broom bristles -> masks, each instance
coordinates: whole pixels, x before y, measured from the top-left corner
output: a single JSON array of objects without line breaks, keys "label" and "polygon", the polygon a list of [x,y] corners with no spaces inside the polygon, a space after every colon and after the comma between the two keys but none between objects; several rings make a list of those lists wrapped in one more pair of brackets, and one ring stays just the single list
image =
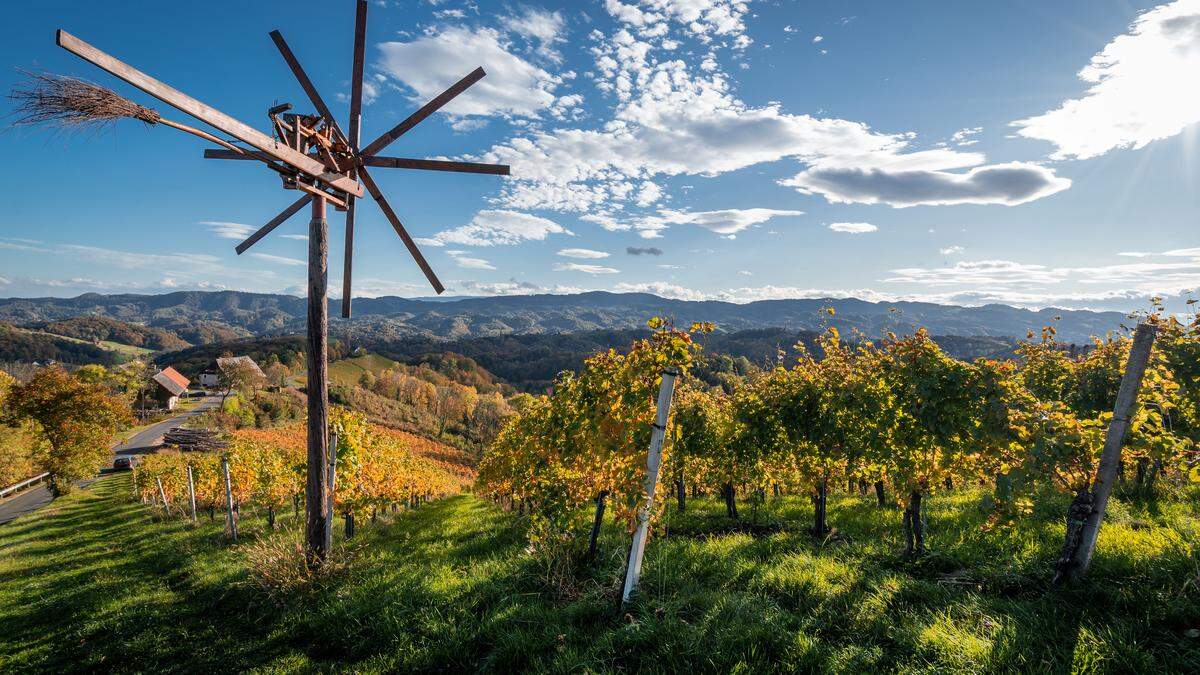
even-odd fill
[{"label": "broom bristles", "polygon": [[15,101],[13,125],[34,125],[41,124],[69,128],[92,126],[103,127],[123,118],[137,119],[149,124],[156,124],[161,118],[155,110],[141,106],[108,89],[80,79],[56,74],[24,72],[27,78],[10,92],[9,98]]}]

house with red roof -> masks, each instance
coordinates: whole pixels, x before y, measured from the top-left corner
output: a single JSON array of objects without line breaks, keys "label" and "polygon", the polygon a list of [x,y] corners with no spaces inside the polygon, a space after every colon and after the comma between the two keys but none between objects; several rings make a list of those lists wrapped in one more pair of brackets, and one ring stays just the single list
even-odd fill
[{"label": "house with red roof", "polygon": [[190,381],[173,368],[167,367],[157,373],[151,378],[154,384],[150,397],[162,407],[169,410],[174,409],[180,397],[187,391]]}]

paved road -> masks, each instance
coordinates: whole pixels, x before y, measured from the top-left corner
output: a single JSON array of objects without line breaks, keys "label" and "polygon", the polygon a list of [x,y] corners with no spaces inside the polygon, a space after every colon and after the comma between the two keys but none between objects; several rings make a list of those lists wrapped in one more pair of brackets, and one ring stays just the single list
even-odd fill
[{"label": "paved road", "polygon": [[[161,446],[162,438],[166,431],[181,424],[188,418],[215,407],[220,399],[216,397],[208,397],[192,410],[155,424],[135,434],[125,442],[112,448],[115,457],[144,454],[151,452]],[[52,500],[51,492],[44,484],[4,500],[0,500],[0,526],[44,506]],[[93,481],[88,480],[79,485],[84,488]],[[110,470],[106,469],[100,473],[105,473]]]}]

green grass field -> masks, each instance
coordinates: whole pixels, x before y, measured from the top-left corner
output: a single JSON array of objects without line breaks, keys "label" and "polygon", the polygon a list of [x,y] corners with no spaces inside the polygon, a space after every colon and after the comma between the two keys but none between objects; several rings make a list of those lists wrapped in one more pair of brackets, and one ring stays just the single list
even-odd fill
[{"label": "green grass field", "polygon": [[[397,365],[398,362],[376,354],[366,354],[361,356],[330,362],[328,368],[330,383],[351,386],[357,385],[362,375],[367,372],[377,375]],[[302,386],[306,381],[306,377],[301,375],[293,378],[295,384]]]},{"label": "green grass field", "polygon": [[693,499],[686,514],[670,512],[648,547],[641,598],[622,613],[614,598],[628,539],[610,525],[595,567],[563,583],[547,583],[548,571],[525,551],[520,518],[468,495],[442,500],[361,530],[348,571],[303,591],[268,594],[246,570],[246,560],[268,536],[262,519],[244,513],[242,545],[224,544],[219,521],[158,520],[150,507],[130,502],[128,474],[107,477],[33,515],[0,528],[0,671],[324,671],[559,671],[1084,672],[1198,672],[1200,662],[1200,593],[1197,589],[1197,491],[1158,506],[1117,502],[1103,532],[1090,581],[1068,590],[1052,591],[1047,584],[1062,534],[1060,499],[1047,504],[1020,528],[983,532],[975,494],[958,493],[932,499],[928,516],[932,554],[914,561],[900,556],[899,512],[880,512],[867,498],[840,494],[830,499],[829,515],[840,536],[821,542],[803,532],[810,510],[801,497],[771,504],[771,516],[791,529],[756,536],[732,530],[718,503]]}]

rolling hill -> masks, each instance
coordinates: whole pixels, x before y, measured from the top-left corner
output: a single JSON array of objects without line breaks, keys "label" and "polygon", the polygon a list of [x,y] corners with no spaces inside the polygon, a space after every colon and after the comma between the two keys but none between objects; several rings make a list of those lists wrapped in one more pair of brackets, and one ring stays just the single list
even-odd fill
[{"label": "rolling hill", "polygon": [[[1125,317],[1123,313],[1048,309],[1035,311],[1002,305],[966,307],[913,302],[878,303],[852,299],[806,299],[768,300],[742,304],[714,301],[683,301],[639,293],[592,292],[568,295],[538,295],[429,300],[388,297],[355,299],[356,317],[348,322],[334,319],[335,332],[349,334],[354,341],[389,342],[408,337],[451,339],[519,334],[555,334],[640,328],[650,315],[672,316],[681,326],[695,320],[713,321],[724,333],[763,328],[818,330],[829,324],[846,333],[857,330],[874,337],[886,331],[907,332],[920,325],[937,335],[1019,337],[1054,322],[1061,340],[1077,343],[1118,328]],[[179,326],[203,321],[212,340],[223,341],[231,336],[276,335],[302,332],[305,319],[305,300],[294,296],[222,291],[218,292],[182,292],[159,295],[109,295],[87,294],[73,298],[0,298],[0,321],[25,324],[86,316],[105,317],[157,327],[170,327],[183,339],[194,344],[207,341],[184,333]],[[341,303],[331,300],[330,316],[336,316]],[[833,307],[837,314],[831,318],[820,309]]]}]

